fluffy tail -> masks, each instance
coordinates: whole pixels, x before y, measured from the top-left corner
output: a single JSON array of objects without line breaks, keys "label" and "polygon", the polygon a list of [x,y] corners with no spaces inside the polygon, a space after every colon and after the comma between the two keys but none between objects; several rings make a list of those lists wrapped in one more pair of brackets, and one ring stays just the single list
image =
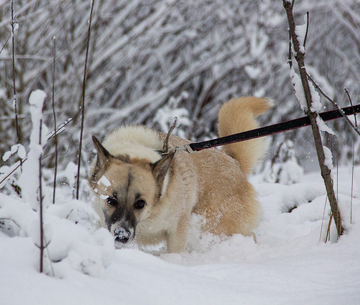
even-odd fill
[{"label": "fluffy tail", "polygon": [[[237,99],[232,99],[220,108],[218,119],[218,129],[219,137],[221,137],[254,129],[259,127],[256,117],[264,113],[273,106],[272,101],[265,98],[247,97],[242,97]],[[245,174],[249,174],[252,167],[261,158],[265,151],[266,142],[264,138],[259,138],[223,146],[224,151],[239,162],[242,169]]]}]

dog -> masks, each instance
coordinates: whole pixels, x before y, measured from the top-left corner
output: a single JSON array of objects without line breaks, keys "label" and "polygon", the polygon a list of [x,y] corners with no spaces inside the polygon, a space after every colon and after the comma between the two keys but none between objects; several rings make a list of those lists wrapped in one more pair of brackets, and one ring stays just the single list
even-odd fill
[{"label": "dog", "polygon": [[[154,245],[166,240],[168,253],[179,253],[186,249],[190,217],[192,212],[206,219],[200,230],[221,236],[230,236],[234,234],[241,234],[247,236],[254,236],[253,231],[259,223],[262,215],[256,192],[247,178],[252,168],[264,153],[266,147],[264,138],[255,139],[223,146],[221,150],[213,148],[191,153],[184,151],[173,151],[177,147],[189,144],[188,140],[172,135],[168,139],[169,153],[164,155],[160,154],[167,134],[142,126],[125,126],[114,130],[106,136],[102,144],[94,135],[93,140],[97,153],[91,168],[89,183],[95,196],[95,208],[100,216],[102,226],[106,227],[114,236],[116,247],[134,239],[141,246]],[[220,108],[218,118],[218,133],[220,137],[253,129],[258,127],[256,117],[264,113],[272,107],[272,102],[266,98],[242,97],[228,101]]]}]

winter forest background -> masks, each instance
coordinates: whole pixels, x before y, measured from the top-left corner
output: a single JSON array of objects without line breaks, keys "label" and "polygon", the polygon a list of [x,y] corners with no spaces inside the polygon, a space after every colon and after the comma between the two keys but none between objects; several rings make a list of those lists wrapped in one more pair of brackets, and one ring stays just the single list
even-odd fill
[{"label": "winter forest background", "polygon": [[[86,94],[83,165],[90,159],[93,148],[91,140],[92,134],[102,137],[110,130],[124,124],[143,124],[160,129],[165,129],[164,123],[156,115],[159,109],[165,110],[171,122],[177,108],[182,109],[178,134],[196,140],[215,137],[217,112],[221,104],[233,97],[252,95],[269,97],[275,101],[275,107],[260,119],[262,126],[298,117],[304,115],[293,92],[287,61],[288,51],[288,26],[281,0],[248,1],[194,0],[104,1],[95,1],[92,25]],[[55,100],[57,121],[59,125],[69,118],[73,119],[59,138],[59,156],[60,168],[65,168],[70,160],[76,163],[79,138],[81,92],[90,5],[88,1],[36,1],[14,1],[14,10],[19,28],[15,34],[15,71],[16,97],[18,102],[20,142],[26,146],[29,140],[31,123],[28,106],[29,94],[36,89],[42,89],[48,94],[44,109],[44,120],[49,129],[53,126],[51,100],[53,52],[53,36],[56,43]],[[354,104],[358,102],[360,74],[360,3],[355,0],[303,0],[296,3],[295,16],[298,24],[304,23],[304,15],[311,7],[309,32],[306,49],[307,70],[326,93],[343,107],[350,105],[344,89],[348,89]],[[1,0],[0,5],[0,135],[0,156],[16,143],[12,81],[11,18],[10,1]],[[330,123],[338,138],[328,136],[326,145],[331,147],[340,164],[352,162],[354,140],[356,161],[359,162],[359,140],[342,119]],[[293,140],[296,153],[303,165],[313,153],[313,140],[308,128],[304,128],[272,136],[272,150],[266,158],[273,158],[279,144],[288,139]],[[54,147],[51,142],[47,147],[43,163],[46,168],[54,165]],[[331,104],[323,100],[326,109],[332,109]]]},{"label": "winter forest background", "polygon": [[[189,226],[187,250],[182,253],[166,253],[166,245],[160,244],[157,248],[143,249],[134,243],[115,250],[113,236],[106,228],[97,228],[98,216],[91,206],[92,201],[87,180],[90,161],[94,152],[91,135],[103,138],[110,130],[125,124],[144,124],[166,133],[176,115],[180,124],[174,131],[177,135],[197,141],[216,137],[217,112],[221,104],[234,97],[253,95],[271,98],[276,106],[260,118],[260,125],[264,126],[304,116],[295,95],[288,64],[289,38],[287,17],[281,0],[74,0],[0,0],[0,303],[8,305],[29,304],[165,304],[252,304],[360,304],[360,241],[360,139],[342,118],[327,123],[337,136],[322,132],[324,143],[332,152],[326,149],[326,167],[333,167],[332,176],[344,232],[339,238],[319,169],[310,126],[268,137],[270,151],[249,178],[256,190],[263,211],[261,222],[254,232],[257,240],[237,234],[230,236],[216,236],[199,230],[202,222],[193,214]],[[356,0],[297,0],[293,10],[297,25],[303,25],[306,12],[310,14],[305,56],[306,70],[327,95],[342,107],[360,103],[360,2]],[[95,4],[92,17],[85,101],[85,123],[79,175],[80,196],[75,196],[79,150],[83,76],[91,3]],[[57,126],[68,123],[57,137],[46,140],[54,125],[52,101],[54,97]],[[324,112],[333,106],[321,95]],[[15,121],[15,103],[18,109],[18,134]],[[14,35],[12,35],[12,3],[14,7]],[[56,166],[55,139],[58,147],[58,166]]]}]

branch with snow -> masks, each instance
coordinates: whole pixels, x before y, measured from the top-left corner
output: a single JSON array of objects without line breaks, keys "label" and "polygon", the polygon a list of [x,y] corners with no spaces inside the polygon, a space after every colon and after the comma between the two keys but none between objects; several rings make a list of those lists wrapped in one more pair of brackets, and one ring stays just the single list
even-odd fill
[{"label": "branch with snow", "polygon": [[[294,74],[293,68],[290,64],[290,69],[293,81],[296,96],[299,97],[299,102],[304,109],[310,120],[316,149],[321,172],[327,192],[327,194],[337,229],[338,236],[342,235],[343,229],[341,222],[341,215],[334,190],[333,181],[331,177],[330,162],[329,150],[324,151],[320,131],[323,130],[332,132],[319,117],[318,113],[321,108],[320,96],[315,90],[314,86],[308,82],[308,80],[305,63],[305,51],[304,47],[305,39],[300,38],[305,37],[306,27],[298,27],[296,26],[293,14],[293,6],[290,2],[283,0],[283,5],[287,15],[289,26],[289,31],[294,51],[294,56],[297,62],[300,77],[296,77]],[[304,101],[306,102],[306,109]]]},{"label": "branch with snow", "polygon": [[[30,109],[32,124],[32,129],[30,137],[29,152],[27,156],[28,161],[23,166],[23,172],[18,181],[20,188],[21,186],[22,196],[25,201],[29,202],[34,210],[38,210],[39,204],[39,182],[37,174],[38,172],[37,166],[42,154],[44,144],[38,144],[41,143],[46,143],[47,127],[42,122],[42,112],[43,106],[46,96],[45,92],[41,90],[37,90],[32,92],[29,98]],[[41,135],[42,139],[40,139],[39,129],[42,129]]]}]

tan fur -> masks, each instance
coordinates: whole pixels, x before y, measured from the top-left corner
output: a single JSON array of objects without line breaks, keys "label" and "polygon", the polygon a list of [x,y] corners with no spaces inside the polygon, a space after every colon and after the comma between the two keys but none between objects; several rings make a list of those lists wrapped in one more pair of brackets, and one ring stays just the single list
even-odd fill
[{"label": "tan fur", "polygon": [[[222,151],[217,149],[207,149],[196,153],[179,152],[174,156],[162,158],[155,150],[161,150],[166,135],[141,126],[128,126],[116,130],[109,134],[102,145],[111,156],[99,158],[102,154],[100,146],[98,150],[98,161],[94,161],[90,180],[90,184],[98,198],[97,202],[101,208],[103,220],[107,217],[109,230],[115,232],[116,228],[124,225],[120,222],[109,223],[109,217],[117,211],[122,209],[134,217],[136,225],[135,239],[141,245],[155,244],[163,240],[167,242],[168,252],[182,252],[186,246],[190,214],[194,213],[204,216],[206,221],[203,230],[218,235],[230,235],[234,234],[253,235],[253,231],[260,221],[261,211],[254,188],[246,178],[251,168],[264,152],[264,139],[258,139],[225,146]],[[230,101],[222,106],[219,113],[219,137],[255,128],[258,126],[255,117],[263,113],[271,107],[271,102],[261,98],[248,97]],[[110,206],[104,198],[115,193],[122,197],[126,188],[126,196],[120,200],[117,208]],[[189,141],[170,135],[169,147],[173,148],[189,143]],[[146,204],[142,210],[134,209],[134,203],[139,193]],[[104,175],[110,181],[109,187],[100,182]]]},{"label": "tan fur", "polygon": [[[266,100],[262,98],[248,97],[242,97],[237,99],[232,99],[227,103],[222,106],[219,112],[219,121],[218,128],[220,137],[237,133],[240,131],[246,131],[258,128],[258,123],[255,118],[269,110],[272,106],[272,102],[270,100]],[[249,174],[252,167],[263,154],[265,147],[264,139],[260,138],[232,144],[224,146],[223,149],[227,154],[238,160],[245,174]]]}]

